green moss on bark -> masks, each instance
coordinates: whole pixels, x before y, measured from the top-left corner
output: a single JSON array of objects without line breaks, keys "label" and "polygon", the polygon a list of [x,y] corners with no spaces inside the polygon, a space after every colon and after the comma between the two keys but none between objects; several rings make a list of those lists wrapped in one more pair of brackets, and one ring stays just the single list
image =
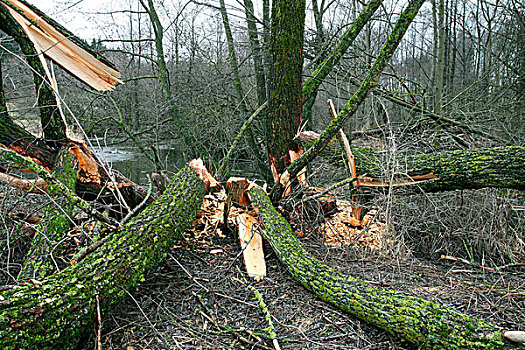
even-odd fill
[{"label": "green moss on bark", "polygon": [[264,235],[281,261],[296,280],[323,300],[370,324],[374,325],[390,333],[425,349],[496,349],[515,348],[511,345],[502,341],[502,328],[479,319],[460,313],[449,307],[416,297],[391,289],[379,287],[342,273],[326,265],[307,252],[300,244],[286,220],[276,211],[266,193],[259,187],[254,187],[249,192],[252,202],[259,210],[259,216],[265,226]]},{"label": "green moss on bark", "polygon": [[[70,227],[73,214],[74,204],[62,195],[62,190],[52,183],[49,186],[48,193],[51,203],[46,207],[41,220],[36,227],[36,232],[30,249],[26,256],[21,270],[18,276],[18,281],[33,278],[40,280],[57,270],[53,256],[59,254],[65,245],[65,237]],[[68,189],[73,192],[75,188],[77,172],[75,165],[74,166],[75,158],[66,147],[59,152],[57,165],[56,164],[52,175]]]},{"label": "green moss on bark", "polygon": [[[438,178],[428,181],[418,182],[417,186],[424,191],[431,192],[485,188],[486,187],[525,190],[525,147],[517,146],[503,146],[499,147],[447,151],[409,156],[398,155],[395,163],[396,167],[393,171],[403,177],[411,176],[424,175],[431,173]],[[353,146],[352,149],[355,159],[358,175],[366,175],[381,181],[388,181],[382,177],[387,169],[382,154],[366,148]],[[341,150],[336,142],[322,151],[319,155],[337,164],[341,163]],[[313,141],[303,143],[307,148]]]},{"label": "green moss on bark", "polygon": [[99,296],[101,310],[106,312],[122,300],[127,294],[125,290],[131,290],[140,282],[145,280],[146,273],[156,266],[165,256],[175,240],[193,221],[201,205],[204,194],[204,184],[188,166],[177,174],[161,197],[125,226],[110,236],[105,243],[78,263],[46,279],[39,285],[15,286],[0,293],[0,349],[66,349],[73,348],[78,340],[90,330],[95,321],[96,300],[95,296]]}]

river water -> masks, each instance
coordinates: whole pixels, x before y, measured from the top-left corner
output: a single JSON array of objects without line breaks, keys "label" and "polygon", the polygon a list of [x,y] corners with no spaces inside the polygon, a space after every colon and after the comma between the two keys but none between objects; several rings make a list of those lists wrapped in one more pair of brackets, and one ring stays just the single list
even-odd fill
[{"label": "river water", "polygon": [[[92,149],[97,156],[111,166],[111,168],[116,170],[135,183],[144,185],[148,184],[147,174],[150,174],[155,171],[155,166],[139,149],[135,144],[129,141],[113,145],[107,145],[96,139],[91,139]],[[175,172],[182,167],[186,163],[183,157],[174,145],[169,142],[162,142],[155,147],[159,150],[161,161],[166,164],[167,170]],[[151,153],[151,150],[147,150]]]}]

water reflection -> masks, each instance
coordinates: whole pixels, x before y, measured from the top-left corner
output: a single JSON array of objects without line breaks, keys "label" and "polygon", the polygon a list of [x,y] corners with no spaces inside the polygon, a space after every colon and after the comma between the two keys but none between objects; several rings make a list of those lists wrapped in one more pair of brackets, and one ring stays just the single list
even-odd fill
[{"label": "water reflection", "polygon": [[[138,148],[134,143],[128,141],[114,145],[107,145],[96,139],[90,139],[94,152],[99,158],[103,160],[113,168],[121,173],[133,182],[144,185],[148,184],[147,174],[151,174],[155,170],[155,166]],[[175,171],[183,166],[185,162],[182,156],[177,151],[173,144],[169,142],[164,142],[157,145],[160,154],[160,158],[162,162],[167,164],[168,170]]]}]

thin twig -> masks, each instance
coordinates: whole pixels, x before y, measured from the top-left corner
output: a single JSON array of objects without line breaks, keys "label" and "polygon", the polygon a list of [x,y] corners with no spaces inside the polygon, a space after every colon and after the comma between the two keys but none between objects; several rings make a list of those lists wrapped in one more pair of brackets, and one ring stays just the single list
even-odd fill
[{"label": "thin twig", "polygon": [[332,185],[320,193],[304,198],[300,201],[303,202],[309,201],[315,199],[316,199],[327,194],[335,189],[343,186],[349,183],[351,183],[361,178],[366,175],[364,175],[357,177],[353,177],[347,178],[339,182]]},{"label": "thin twig", "polygon": [[102,350],[101,335],[102,324],[101,317],[101,311],[100,307],[99,296],[97,295],[96,294],[97,312],[98,325],[97,330],[97,350]]}]

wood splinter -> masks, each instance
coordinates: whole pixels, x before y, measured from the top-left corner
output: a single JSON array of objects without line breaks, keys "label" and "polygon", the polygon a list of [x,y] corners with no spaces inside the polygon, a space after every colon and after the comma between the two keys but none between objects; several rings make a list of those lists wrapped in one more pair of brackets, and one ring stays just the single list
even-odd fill
[{"label": "wood splinter", "polygon": [[243,252],[244,261],[248,275],[258,281],[266,275],[266,266],[264,254],[262,237],[258,231],[257,227],[258,219],[251,215],[246,213],[242,213],[237,218],[240,244]]}]

